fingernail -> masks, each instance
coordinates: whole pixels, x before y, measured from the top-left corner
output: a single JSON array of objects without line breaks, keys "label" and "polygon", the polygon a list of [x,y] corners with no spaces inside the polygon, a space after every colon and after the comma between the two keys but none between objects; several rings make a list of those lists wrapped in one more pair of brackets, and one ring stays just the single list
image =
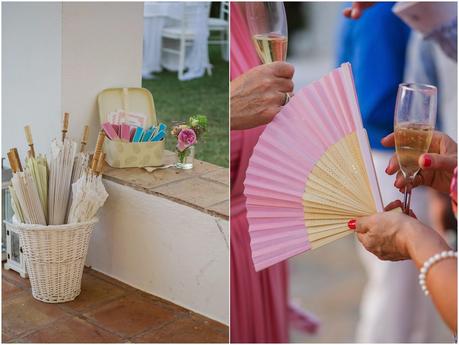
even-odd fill
[{"label": "fingernail", "polygon": [[432,162],[431,158],[427,155],[424,155],[423,160],[423,166],[426,167],[430,167],[432,163]]},{"label": "fingernail", "polygon": [[357,10],[356,9],[352,9],[351,12],[351,17],[354,18],[355,18],[357,14]]},{"label": "fingernail", "polygon": [[349,219],[348,225],[349,229],[354,230],[356,229],[356,220],[354,219],[350,220]]}]

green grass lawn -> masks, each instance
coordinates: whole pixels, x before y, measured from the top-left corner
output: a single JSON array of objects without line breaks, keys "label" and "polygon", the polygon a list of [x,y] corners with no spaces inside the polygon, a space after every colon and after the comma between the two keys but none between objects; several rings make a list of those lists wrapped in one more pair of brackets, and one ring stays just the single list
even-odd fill
[{"label": "green grass lawn", "polygon": [[205,75],[201,78],[188,81],[179,81],[176,72],[163,71],[155,74],[159,79],[142,81],[142,86],[150,90],[154,99],[158,121],[165,123],[169,129],[169,134],[166,140],[166,149],[175,150],[176,141],[174,137],[170,135],[170,129],[173,121],[186,121],[190,115],[201,114],[208,116],[208,131],[196,147],[196,158],[222,166],[228,167],[229,136],[228,109],[229,77],[228,63],[221,59],[220,46],[209,46],[209,53],[210,62],[213,66],[212,76]]}]

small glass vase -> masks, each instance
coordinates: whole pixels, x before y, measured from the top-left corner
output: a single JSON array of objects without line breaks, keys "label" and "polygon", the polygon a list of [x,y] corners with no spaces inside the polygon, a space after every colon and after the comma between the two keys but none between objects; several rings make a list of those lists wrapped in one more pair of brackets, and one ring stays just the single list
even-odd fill
[{"label": "small glass vase", "polygon": [[193,145],[182,151],[176,151],[177,155],[177,160],[175,166],[175,167],[179,169],[188,170],[193,168],[193,165],[195,153],[195,145]]}]

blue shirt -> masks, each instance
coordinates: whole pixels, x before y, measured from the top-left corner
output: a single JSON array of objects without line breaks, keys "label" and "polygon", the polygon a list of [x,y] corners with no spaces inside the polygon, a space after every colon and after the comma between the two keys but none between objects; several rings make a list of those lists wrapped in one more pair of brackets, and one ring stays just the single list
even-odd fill
[{"label": "blue shirt", "polygon": [[[345,18],[341,15],[342,19],[339,27],[337,57],[338,65],[347,61],[351,63],[364,126],[368,133],[370,144],[373,149],[386,149],[379,143],[382,138],[393,131],[394,111],[398,86],[403,80],[406,48],[410,33],[410,29],[392,12],[393,3],[385,3],[377,4],[366,10],[360,19],[354,20]],[[344,7],[351,6],[345,3]]]}]

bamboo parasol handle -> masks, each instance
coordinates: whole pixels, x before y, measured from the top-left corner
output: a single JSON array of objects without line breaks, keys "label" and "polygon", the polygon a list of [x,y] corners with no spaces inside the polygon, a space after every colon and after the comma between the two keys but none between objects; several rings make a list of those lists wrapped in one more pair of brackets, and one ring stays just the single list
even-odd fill
[{"label": "bamboo parasol handle", "polygon": [[83,135],[81,141],[80,152],[83,152],[85,147],[86,146],[89,134],[89,127],[87,124],[84,128]]},{"label": "bamboo parasol handle", "polygon": [[64,115],[63,120],[63,124],[61,132],[62,132],[62,142],[64,142],[66,135],[68,131],[69,119],[69,115],[71,115],[67,112],[65,112]]},{"label": "bamboo parasol handle", "polygon": [[16,162],[17,170],[21,172],[23,171],[22,165],[20,159],[17,149],[18,148],[12,148],[11,151],[13,152],[14,158]]},{"label": "bamboo parasol handle", "polygon": [[96,144],[95,151],[93,157],[91,166],[91,170],[94,172],[96,171],[98,159],[101,153],[105,138],[105,133],[102,129],[99,133],[98,138]]},{"label": "bamboo parasol handle", "polygon": [[26,140],[30,148],[30,151],[31,157],[35,157],[35,154],[33,140],[30,126],[28,125],[24,127],[25,137],[26,135]]},{"label": "bamboo parasol handle", "polygon": [[99,176],[103,169],[104,164],[105,160],[105,153],[101,153],[98,158],[97,163],[97,165],[95,173],[96,176]]},{"label": "bamboo parasol handle", "polygon": [[8,158],[11,168],[14,173],[23,171],[21,162],[19,157],[18,152],[16,148],[11,148],[7,154]]},{"label": "bamboo parasol handle", "polygon": [[10,164],[11,170],[12,168],[13,173],[16,173],[18,170],[17,163],[16,165],[16,160],[14,154],[14,153],[11,149],[7,154],[8,160]]}]

